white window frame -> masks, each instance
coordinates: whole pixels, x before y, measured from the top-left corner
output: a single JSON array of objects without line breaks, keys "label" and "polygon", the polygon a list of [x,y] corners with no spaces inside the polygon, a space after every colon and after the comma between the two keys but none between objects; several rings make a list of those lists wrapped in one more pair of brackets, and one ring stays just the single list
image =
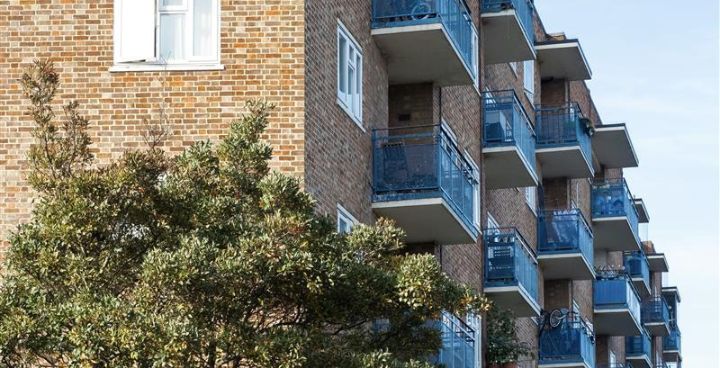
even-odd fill
[{"label": "white window frame", "polygon": [[510,62],[508,63],[509,67],[517,79],[518,73],[518,62]]},{"label": "white window frame", "polygon": [[496,230],[500,228],[500,226],[499,224],[493,216],[488,212],[487,215],[487,229],[490,230]]},{"label": "white window frame", "polygon": [[468,162],[472,168],[474,172],[474,178],[476,182],[473,192],[473,200],[474,206],[473,217],[473,221],[476,226],[481,229],[482,222],[480,214],[481,204],[481,198],[480,177],[479,179],[480,172],[479,168],[468,151],[464,149],[464,154],[465,158]]},{"label": "white window frame", "polygon": [[532,187],[525,187],[521,190],[524,196],[526,203],[533,213],[533,214],[537,215],[538,188],[534,186]]},{"label": "white window frame", "polygon": [[[357,219],[347,210],[341,205],[337,203],[337,232],[341,234],[346,234],[355,226],[359,223]],[[345,229],[341,228],[341,220],[350,225],[350,229]]]},{"label": "white window frame", "polygon": [[192,57],[182,60],[165,61],[159,56],[160,28],[160,14],[183,13],[187,14],[187,21],[185,25],[184,48],[192,51],[193,16],[194,0],[184,0],[184,4],[180,6],[170,6],[161,8],[161,0],[146,0],[155,2],[154,18],[155,22],[155,34],[147,37],[154,37],[155,49],[153,58],[146,60],[127,62],[120,61],[121,57],[119,44],[122,31],[122,24],[120,8],[123,0],[114,0],[114,25],[113,32],[114,56],[113,65],[110,69],[111,72],[136,71],[190,71],[223,70],[225,66],[220,63],[221,47],[221,0],[214,0],[213,27],[215,56],[208,58]]},{"label": "white window frame", "polygon": [[523,62],[523,84],[525,93],[531,103],[534,103],[535,85],[535,60],[528,60]]},{"label": "white window frame", "polygon": [[[337,102],[341,107],[350,117],[358,127],[365,131],[363,124],[363,100],[364,88],[363,83],[364,79],[363,68],[364,58],[363,51],[358,42],[344,24],[338,18],[337,22],[336,43],[336,92]],[[344,76],[348,77],[346,88],[349,90],[353,90],[357,89],[357,93],[344,94],[340,89],[342,73],[340,68],[345,68],[346,72]],[[344,39],[346,47],[345,54],[348,60],[347,65],[341,65],[341,39]],[[352,68],[355,72],[355,80],[351,82],[347,71]],[[350,55],[355,55],[359,60],[351,60]],[[356,109],[354,112],[351,104],[355,105]]]}]

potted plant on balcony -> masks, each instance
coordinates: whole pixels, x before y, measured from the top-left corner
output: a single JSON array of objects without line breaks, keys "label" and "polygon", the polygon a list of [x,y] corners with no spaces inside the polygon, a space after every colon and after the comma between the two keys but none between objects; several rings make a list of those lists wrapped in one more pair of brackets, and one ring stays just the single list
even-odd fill
[{"label": "potted plant on balcony", "polygon": [[518,360],[522,357],[533,356],[533,352],[528,344],[519,341],[516,336],[515,316],[508,310],[494,307],[488,313],[487,329],[488,339],[488,346],[486,355],[490,368],[516,368]]}]

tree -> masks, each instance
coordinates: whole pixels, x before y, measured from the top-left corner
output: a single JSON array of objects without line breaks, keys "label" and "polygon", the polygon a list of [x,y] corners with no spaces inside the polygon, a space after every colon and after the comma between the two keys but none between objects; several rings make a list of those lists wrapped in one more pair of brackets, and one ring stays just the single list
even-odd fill
[{"label": "tree", "polygon": [[[348,235],[337,234],[330,219],[316,215],[312,198],[302,190],[298,180],[270,171],[271,148],[260,139],[273,107],[260,101],[247,103],[248,114],[231,124],[228,134],[217,145],[199,141],[176,157],[169,157],[155,144],[143,151],[126,153],[120,160],[100,167],[89,150],[88,121],[81,116],[77,102],[66,104],[63,124],[57,125],[53,105],[60,78],[50,62],[39,61],[22,76],[22,87],[31,104],[36,144],[31,148],[29,182],[38,194],[30,221],[13,232],[0,293],[0,363],[4,366],[149,367],[426,367],[423,361],[440,347],[439,333],[427,323],[445,310],[458,314],[487,311],[487,300],[447,278],[431,255],[406,255],[402,232],[383,219],[374,226],[358,226]],[[389,322],[385,328],[374,328],[378,319]]]}]

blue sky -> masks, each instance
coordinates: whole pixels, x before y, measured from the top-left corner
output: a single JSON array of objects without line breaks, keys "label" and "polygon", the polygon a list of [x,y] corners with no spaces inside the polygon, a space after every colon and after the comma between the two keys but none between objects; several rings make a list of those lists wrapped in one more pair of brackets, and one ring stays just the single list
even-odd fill
[{"label": "blue sky", "polygon": [[720,335],[718,228],[719,115],[718,2],[714,0],[697,0],[690,2],[663,2],[644,0],[535,0],[547,32],[564,32],[571,38],[579,38],[593,71],[593,79],[588,83],[604,123],[626,122],[640,160],[640,167],[626,170],[631,192],[644,199],[652,218],[647,232],[659,251],[666,253],[670,264],[669,283],[679,287],[682,299],[679,322],[683,337],[683,354],[685,367],[700,367],[720,360]]}]

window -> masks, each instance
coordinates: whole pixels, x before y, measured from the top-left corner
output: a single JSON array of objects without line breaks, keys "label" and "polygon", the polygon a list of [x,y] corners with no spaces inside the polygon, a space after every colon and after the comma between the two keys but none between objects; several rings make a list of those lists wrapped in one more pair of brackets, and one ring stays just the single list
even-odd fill
[{"label": "window", "polygon": [[524,62],[523,73],[524,87],[526,93],[532,104],[535,88],[535,60],[529,60]]},{"label": "window", "polygon": [[609,358],[608,363],[609,361],[609,367],[613,367],[616,366],[617,362],[617,359],[615,353],[612,351],[610,351],[609,354]]},{"label": "window", "polygon": [[115,0],[114,41],[114,54],[115,66],[110,70],[195,70],[221,69],[219,62],[219,0]]},{"label": "window", "polygon": [[537,187],[525,187],[524,190],[525,199],[527,204],[533,212],[534,213],[536,213],[537,205]]},{"label": "window", "polygon": [[481,227],[481,220],[480,216],[481,200],[480,186],[479,184],[480,180],[479,175],[480,171],[479,168],[472,158],[472,157],[466,149],[464,152],[465,159],[473,170],[473,178],[475,182],[472,192],[473,210],[473,223],[479,227]]},{"label": "window", "polygon": [[337,94],[338,102],[357,124],[362,128],[362,69],[363,61],[362,52],[358,44],[343,25],[339,22],[337,32],[337,74],[338,78],[337,83]]},{"label": "window", "polygon": [[337,232],[341,234],[345,234],[349,233],[352,229],[358,222],[345,208],[338,204],[337,207]]}]

